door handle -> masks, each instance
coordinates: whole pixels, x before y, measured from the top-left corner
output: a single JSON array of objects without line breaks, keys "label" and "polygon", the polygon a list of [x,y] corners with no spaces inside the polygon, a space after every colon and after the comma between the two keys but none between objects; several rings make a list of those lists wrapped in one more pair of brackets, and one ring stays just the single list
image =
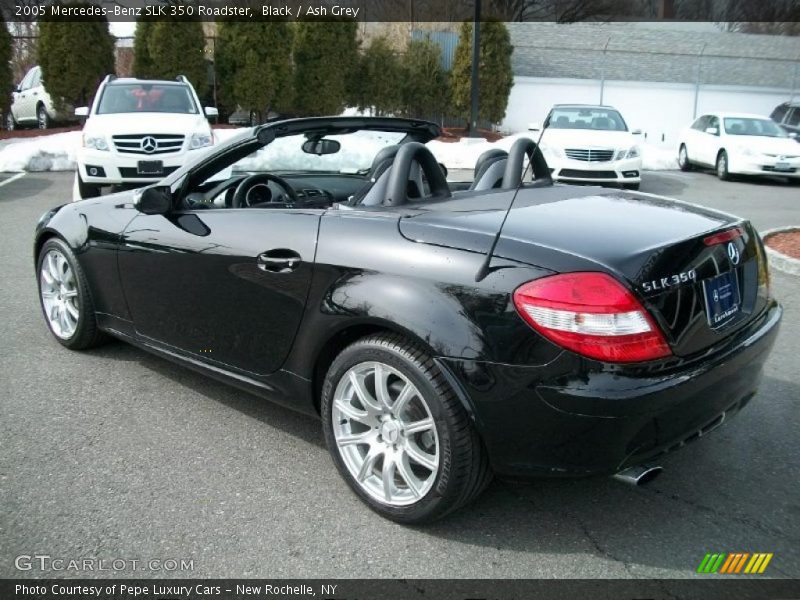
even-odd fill
[{"label": "door handle", "polygon": [[284,273],[293,272],[302,261],[300,255],[293,250],[282,248],[265,251],[257,257],[257,262],[258,268],[267,272]]}]

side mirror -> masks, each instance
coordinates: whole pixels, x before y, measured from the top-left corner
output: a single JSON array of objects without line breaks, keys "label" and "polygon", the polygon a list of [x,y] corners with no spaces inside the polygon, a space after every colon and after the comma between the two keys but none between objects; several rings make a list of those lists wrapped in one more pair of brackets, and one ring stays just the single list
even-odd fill
[{"label": "side mirror", "polygon": [[20,93],[21,91],[21,86],[19,85],[15,85],[13,91],[15,93]]},{"label": "side mirror", "polygon": [[632,135],[640,135],[642,134],[642,130],[640,129],[635,129],[631,131]]},{"label": "side mirror", "polygon": [[705,132],[712,135],[718,135],[718,129],[715,127],[709,127],[705,129]]},{"label": "side mirror", "polygon": [[134,201],[134,205],[137,210],[147,215],[166,214],[172,209],[172,196],[169,188],[163,187],[149,187],[143,189]]},{"label": "side mirror", "polygon": [[536,122],[533,122],[528,124],[528,130],[533,131],[540,131],[541,127],[540,123]]},{"label": "side mirror", "polygon": [[794,132],[789,132],[788,135],[789,138],[797,139],[798,137],[798,133]]},{"label": "side mirror", "polygon": [[84,106],[85,107],[75,107],[74,112],[75,116],[80,117],[88,117],[89,113],[89,108]]},{"label": "side mirror", "polygon": [[219,112],[217,108],[215,107],[204,107],[204,112],[207,117],[217,117],[219,116]]}]

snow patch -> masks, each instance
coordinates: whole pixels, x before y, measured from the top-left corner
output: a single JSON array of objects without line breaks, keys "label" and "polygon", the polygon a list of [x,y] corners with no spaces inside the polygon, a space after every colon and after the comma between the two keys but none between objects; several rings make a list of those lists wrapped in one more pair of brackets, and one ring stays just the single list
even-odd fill
[{"label": "snow patch", "polygon": [[76,154],[81,140],[81,132],[62,133],[28,138],[23,141],[9,143],[0,149],[0,172],[28,171],[32,172],[53,171],[73,171],[76,167]]},{"label": "snow patch", "polygon": [[677,155],[677,151],[674,149],[645,143],[640,145],[642,158],[642,170],[648,171],[669,170],[678,170]]}]

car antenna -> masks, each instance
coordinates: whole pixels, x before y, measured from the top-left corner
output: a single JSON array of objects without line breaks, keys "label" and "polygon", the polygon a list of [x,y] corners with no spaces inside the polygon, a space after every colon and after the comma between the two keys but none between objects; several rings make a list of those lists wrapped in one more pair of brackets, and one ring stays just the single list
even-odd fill
[{"label": "car antenna", "polygon": [[[488,275],[491,260],[502,233],[503,228],[515,202],[517,196],[523,184],[528,168],[533,169],[533,157],[531,156],[516,188],[513,196],[504,215],[503,219],[484,260],[477,272],[475,276],[475,281],[480,282]],[[545,121],[534,148],[534,152],[538,149],[545,130],[548,124],[548,120]]]}]

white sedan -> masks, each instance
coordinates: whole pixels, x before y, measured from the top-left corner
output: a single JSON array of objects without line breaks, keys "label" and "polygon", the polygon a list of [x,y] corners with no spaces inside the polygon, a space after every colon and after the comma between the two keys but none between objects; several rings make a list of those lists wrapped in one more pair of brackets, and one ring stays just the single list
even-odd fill
[{"label": "white sedan", "polygon": [[681,169],[685,171],[695,166],[713,167],[721,180],[728,180],[732,174],[751,175],[779,175],[791,178],[800,178],[800,145],[769,118],[751,113],[709,113],[700,117],[689,127],[681,132],[678,149],[678,162]]},{"label": "white sedan", "polygon": [[[578,105],[555,105],[551,110],[544,124],[545,129],[541,145],[554,180],[574,182],[611,183],[638,190],[641,180],[641,151],[637,141],[638,131],[631,132],[621,115],[616,109],[608,106]],[[528,129],[537,130],[539,126],[533,125]]]}]

